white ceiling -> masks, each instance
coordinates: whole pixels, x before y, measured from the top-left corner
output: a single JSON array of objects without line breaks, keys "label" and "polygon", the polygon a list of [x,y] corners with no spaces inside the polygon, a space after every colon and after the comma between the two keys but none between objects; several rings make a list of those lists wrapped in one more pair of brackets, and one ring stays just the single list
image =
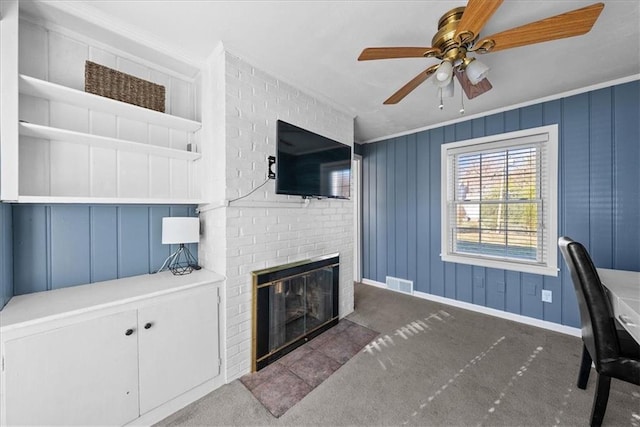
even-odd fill
[{"label": "white ceiling", "polygon": [[[397,105],[385,106],[381,102],[436,60],[416,58],[358,62],[356,58],[364,47],[389,46],[429,46],[440,16],[451,8],[464,5],[466,1],[215,1],[91,0],[74,3],[126,30],[130,34],[197,64],[202,63],[220,42],[229,51],[260,69],[348,112],[355,117],[355,141],[368,141],[460,118],[459,85],[454,99],[446,99],[444,112],[437,109],[436,87],[428,80]],[[464,100],[466,117],[584,87],[640,74],[640,2],[636,0],[606,0],[604,10],[591,32],[586,35],[483,55],[480,59],[491,67],[489,79],[493,85],[492,90],[472,100]],[[530,1],[506,0],[490,20],[480,35],[487,35],[594,3],[580,0]]]}]

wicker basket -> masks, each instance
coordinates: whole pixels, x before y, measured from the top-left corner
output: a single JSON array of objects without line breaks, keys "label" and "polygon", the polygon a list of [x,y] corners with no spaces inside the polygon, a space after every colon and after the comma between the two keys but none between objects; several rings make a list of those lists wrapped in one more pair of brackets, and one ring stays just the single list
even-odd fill
[{"label": "wicker basket", "polygon": [[150,109],[162,112],[165,112],[165,87],[121,72],[90,61],[86,61],[85,66],[85,91],[94,94]]}]

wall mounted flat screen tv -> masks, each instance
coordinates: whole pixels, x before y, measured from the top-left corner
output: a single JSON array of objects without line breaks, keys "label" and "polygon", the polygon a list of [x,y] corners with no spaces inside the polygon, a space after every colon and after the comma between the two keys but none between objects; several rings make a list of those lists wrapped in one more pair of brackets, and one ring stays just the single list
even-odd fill
[{"label": "wall mounted flat screen tv", "polygon": [[280,120],[278,120],[277,127],[276,193],[309,197],[348,199],[350,197],[351,147]]}]

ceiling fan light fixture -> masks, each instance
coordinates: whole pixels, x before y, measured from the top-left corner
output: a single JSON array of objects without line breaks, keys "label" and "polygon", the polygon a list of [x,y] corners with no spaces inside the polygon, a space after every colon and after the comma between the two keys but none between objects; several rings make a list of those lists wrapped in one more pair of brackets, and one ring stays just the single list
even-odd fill
[{"label": "ceiling fan light fixture", "polygon": [[440,81],[436,79],[433,80],[434,85],[439,88],[443,88],[447,86],[453,81],[453,77],[452,76],[448,79],[443,81]]},{"label": "ceiling fan light fixture", "polygon": [[445,86],[441,87],[442,92],[442,96],[450,98],[454,96],[454,80],[450,79],[449,83]]},{"label": "ceiling fan light fixture", "polygon": [[465,67],[465,71],[468,78],[470,82],[474,85],[478,84],[481,81],[486,78],[490,69],[487,65],[480,61],[474,58],[470,58],[470,60]]},{"label": "ceiling fan light fixture", "polygon": [[453,67],[450,61],[445,60],[441,63],[436,72],[436,80],[444,84],[448,84],[448,82],[451,78],[453,73]]}]

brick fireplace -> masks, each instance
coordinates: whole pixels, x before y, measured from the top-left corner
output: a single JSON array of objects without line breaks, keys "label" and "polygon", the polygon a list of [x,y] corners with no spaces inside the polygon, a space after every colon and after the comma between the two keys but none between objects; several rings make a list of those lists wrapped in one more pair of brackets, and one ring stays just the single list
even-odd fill
[{"label": "brick fireplace", "polygon": [[[346,113],[254,67],[220,47],[210,58],[202,82],[203,93],[211,94],[203,102],[201,145],[202,150],[203,198],[212,204],[201,207],[202,236],[198,251],[200,264],[226,277],[222,298],[224,315],[221,321],[222,368],[226,383],[252,371],[252,272],[333,253],[340,252],[339,291],[339,316],[344,317],[353,311],[353,264],[354,216],[353,201],[332,199],[314,200],[275,194],[275,181],[271,180],[256,190],[265,180],[268,167],[267,157],[275,154],[276,120],[281,119],[349,145],[353,143],[353,117]],[[248,197],[227,204],[224,200],[232,200],[251,193]]]}]

